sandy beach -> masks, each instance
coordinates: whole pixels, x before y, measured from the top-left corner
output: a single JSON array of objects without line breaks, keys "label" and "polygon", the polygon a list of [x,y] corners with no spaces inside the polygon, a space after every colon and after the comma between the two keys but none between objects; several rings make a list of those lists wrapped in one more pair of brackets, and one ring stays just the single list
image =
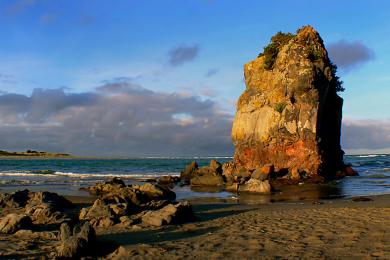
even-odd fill
[{"label": "sandy beach", "polygon": [[278,203],[258,206],[254,205],[204,204],[200,202],[194,208],[200,221],[183,225],[168,227],[161,229],[143,231],[100,231],[100,238],[124,246],[119,250],[124,256],[140,258],[187,259],[227,259],[249,258],[253,259],[298,258],[314,259],[337,258],[369,258],[390,259],[390,195],[372,197],[372,201],[355,202],[351,199],[324,201],[319,203],[305,202],[294,204]]},{"label": "sandy beach", "polygon": [[[257,204],[240,204],[218,199],[192,199],[193,207],[197,220],[193,222],[179,225],[170,225],[159,228],[144,228],[133,226],[128,228],[118,225],[105,229],[97,228],[98,247],[96,251],[96,258],[109,257],[123,259],[236,259],[240,258],[261,259],[290,258],[320,259],[331,258],[390,259],[390,195],[374,196],[317,201],[309,200],[298,202],[280,202],[261,205]],[[42,256],[50,257],[54,255],[59,240],[42,231],[39,236],[24,234],[0,235],[0,254],[2,258],[32,258]],[[66,197],[78,206],[75,210],[93,202],[93,197]],[[8,213],[4,210],[1,215]]]}]

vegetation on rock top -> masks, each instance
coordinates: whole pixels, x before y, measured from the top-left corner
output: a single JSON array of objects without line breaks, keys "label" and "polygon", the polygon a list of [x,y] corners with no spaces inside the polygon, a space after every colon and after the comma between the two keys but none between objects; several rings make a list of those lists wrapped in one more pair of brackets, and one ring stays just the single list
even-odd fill
[{"label": "vegetation on rock top", "polygon": [[280,31],[271,38],[271,42],[265,47],[264,48],[263,52],[258,55],[258,57],[262,57],[263,56],[265,57],[264,61],[265,69],[269,70],[273,68],[274,63],[279,52],[282,48],[285,45],[293,38],[297,35],[295,35],[290,33],[284,33]]},{"label": "vegetation on rock top", "polygon": [[[288,42],[296,36],[296,34],[288,33],[284,33],[280,31],[271,37],[271,42],[266,46],[264,48],[263,52],[258,55],[258,57],[264,57],[264,69],[269,70],[273,69],[273,67],[279,52]],[[343,87],[343,83],[337,75],[337,66],[329,60],[330,64],[328,65],[330,66],[333,78],[330,83],[334,86],[337,92],[342,92],[346,89]],[[321,55],[315,47],[317,46],[311,46],[310,49],[309,59],[313,61],[321,59]],[[297,30],[298,34],[302,28]],[[322,44],[322,39],[321,42]]]}]

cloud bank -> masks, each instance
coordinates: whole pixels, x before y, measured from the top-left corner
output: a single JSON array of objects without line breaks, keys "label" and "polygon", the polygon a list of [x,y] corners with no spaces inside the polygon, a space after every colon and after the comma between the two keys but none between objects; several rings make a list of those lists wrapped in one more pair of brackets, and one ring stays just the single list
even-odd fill
[{"label": "cloud bank", "polygon": [[349,42],[345,40],[341,40],[337,42],[330,43],[327,47],[331,60],[341,69],[347,71],[356,68],[369,61],[374,59],[375,55],[373,51],[362,43],[358,41]]},{"label": "cloud bank", "polygon": [[[65,89],[36,89],[29,95],[0,92],[0,149],[21,151],[28,149],[70,153],[78,155],[138,156],[183,156],[232,155],[234,150],[230,135],[233,116],[221,110],[215,102],[195,96],[175,93],[154,92],[125,79],[116,79],[104,83],[93,91],[82,93],[67,93]],[[390,120],[344,120],[342,132],[342,147],[348,152],[358,152],[390,151]]]},{"label": "cloud bank", "polygon": [[194,60],[197,56],[199,52],[199,47],[195,45],[193,46],[182,46],[171,49],[168,54],[169,58],[169,64],[173,66],[178,66],[190,61]]},{"label": "cloud bank", "polygon": [[85,93],[66,93],[64,89],[35,89],[30,96],[10,93],[0,94],[0,149],[19,150],[31,149],[61,152],[84,155],[159,156],[225,155],[231,155],[233,151],[230,135],[232,116],[220,110],[215,102],[208,100],[203,100],[198,97],[171,93],[154,92],[133,83],[132,82],[108,82],[93,91]]},{"label": "cloud bank", "polygon": [[350,151],[357,150],[386,150],[390,151],[390,120],[357,120],[353,121],[349,120],[345,120],[343,124],[343,129],[342,140],[343,148]]}]

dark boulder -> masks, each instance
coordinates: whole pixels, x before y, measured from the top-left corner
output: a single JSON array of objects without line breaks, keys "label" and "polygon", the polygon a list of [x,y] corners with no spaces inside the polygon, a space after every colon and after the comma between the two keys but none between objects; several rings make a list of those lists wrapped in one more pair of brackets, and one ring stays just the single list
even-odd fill
[{"label": "dark boulder", "polygon": [[29,199],[30,192],[26,189],[25,190],[13,192],[8,194],[9,193],[0,194],[0,207],[5,208],[17,208],[24,207],[27,203]]}]

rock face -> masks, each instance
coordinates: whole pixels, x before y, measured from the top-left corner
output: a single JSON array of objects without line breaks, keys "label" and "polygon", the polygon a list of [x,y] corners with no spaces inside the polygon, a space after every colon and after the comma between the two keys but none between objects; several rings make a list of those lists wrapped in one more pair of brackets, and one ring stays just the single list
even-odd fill
[{"label": "rock face", "polygon": [[343,152],[340,146],[340,134],[343,100],[336,94],[340,83],[335,73],[335,67],[330,61],[322,40],[319,34],[311,26],[306,26],[297,31],[285,45],[281,47],[274,57],[274,62],[270,68],[266,55],[261,55],[244,66],[244,72],[246,89],[239,99],[237,106],[237,112],[233,123],[232,138],[235,145],[234,163],[251,171],[271,163],[277,172],[293,168],[308,175],[321,175],[325,177],[330,177],[343,167]]}]

